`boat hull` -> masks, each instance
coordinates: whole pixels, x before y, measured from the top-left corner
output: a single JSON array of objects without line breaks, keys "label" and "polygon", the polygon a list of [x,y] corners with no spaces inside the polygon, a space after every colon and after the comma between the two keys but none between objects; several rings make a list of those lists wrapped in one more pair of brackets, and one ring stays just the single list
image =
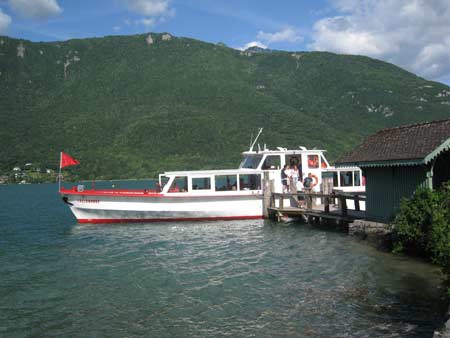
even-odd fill
[{"label": "boat hull", "polygon": [[221,196],[176,196],[172,197],[164,196],[96,196],[63,194],[63,198],[77,219],[79,223],[106,223],[139,222],[174,221],[250,219],[263,218],[263,207],[262,196],[257,194],[247,195]]}]

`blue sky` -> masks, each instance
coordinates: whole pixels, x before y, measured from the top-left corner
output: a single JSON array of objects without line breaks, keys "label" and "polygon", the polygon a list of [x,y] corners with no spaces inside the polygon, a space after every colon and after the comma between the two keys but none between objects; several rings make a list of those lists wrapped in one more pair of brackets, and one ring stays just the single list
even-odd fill
[{"label": "blue sky", "polygon": [[188,37],[211,42],[222,42],[233,48],[243,48],[253,45],[274,49],[304,51],[325,50],[338,53],[365,55],[390,62],[428,79],[450,84],[450,0],[282,0],[277,1],[255,0],[58,0],[0,0],[0,34],[35,41],[50,41],[113,35],[125,35],[148,32],[168,32],[174,35]]}]

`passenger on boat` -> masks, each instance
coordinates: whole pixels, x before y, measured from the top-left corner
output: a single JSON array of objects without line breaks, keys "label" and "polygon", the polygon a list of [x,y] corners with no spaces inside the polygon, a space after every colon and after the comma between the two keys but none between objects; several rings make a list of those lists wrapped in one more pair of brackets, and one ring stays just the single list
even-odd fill
[{"label": "passenger on boat", "polygon": [[282,168],[281,173],[281,180],[283,187],[283,193],[288,191],[288,176],[286,172],[289,167],[287,164]]},{"label": "passenger on boat", "polygon": [[312,173],[308,173],[308,174],[307,178],[306,176],[303,182],[304,190],[306,193],[311,192],[311,190],[315,185],[314,180],[312,176]]},{"label": "passenger on boat", "polygon": [[[303,184],[301,180],[299,180],[296,187],[297,189],[297,193],[302,193],[304,188]],[[303,195],[298,195],[298,205],[301,209],[304,205],[304,201],[305,199]]]},{"label": "passenger on boat", "polygon": [[302,163],[300,163],[302,162],[298,163],[297,167],[298,169],[298,173],[299,181],[302,181],[303,174],[302,171]]},{"label": "passenger on boat", "polygon": [[158,183],[156,183],[155,188],[156,192],[159,193],[162,191],[161,185]]},{"label": "passenger on boat", "polygon": [[170,192],[180,192],[180,188],[178,186],[176,182],[174,182],[170,190]]},{"label": "passenger on boat", "polygon": [[292,193],[296,193],[297,189],[298,188],[296,188],[299,176],[299,171],[297,165],[298,164],[294,162],[296,161],[291,161],[290,170],[291,175],[289,179],[289,191]]}]

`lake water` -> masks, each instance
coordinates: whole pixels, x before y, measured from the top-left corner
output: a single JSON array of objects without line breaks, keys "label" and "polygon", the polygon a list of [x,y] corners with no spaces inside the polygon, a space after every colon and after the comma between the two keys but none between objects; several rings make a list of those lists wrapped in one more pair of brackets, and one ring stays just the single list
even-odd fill
[{"label": "lake water", "polygon": [[97,225],[79,225],[57,194],[57,185],[0,186],[0,337],[422,337],[431,337],[435,326],[442,321],[443,306],[438,289],[440,276],[436,268],[404,257],[378,252],[365,244],[340,233],[321,231],[299,223],[281,224],[265,221],[247,221]]}]

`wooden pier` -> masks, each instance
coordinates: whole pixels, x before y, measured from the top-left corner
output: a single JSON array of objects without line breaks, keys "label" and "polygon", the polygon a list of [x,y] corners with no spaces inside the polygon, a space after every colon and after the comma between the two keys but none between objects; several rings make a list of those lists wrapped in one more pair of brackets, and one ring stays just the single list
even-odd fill
[{"label": "wooden pier", "polygon": [[[280,221],[284,216],[291,217],[305,217],[309,223],[321,223],[325,220],[333,220],[344,223],[352,222],[357,219],[365,219],[365,212],[361,210],[360,202],[366,200],[365,194],[359,193],[346,193],[338,192],[330,194],[302,192],[296,193],[271,193],[267,208],[267,216],[274,218]],[[348,208],[349,201],[353,201],[353,209]]]}]

